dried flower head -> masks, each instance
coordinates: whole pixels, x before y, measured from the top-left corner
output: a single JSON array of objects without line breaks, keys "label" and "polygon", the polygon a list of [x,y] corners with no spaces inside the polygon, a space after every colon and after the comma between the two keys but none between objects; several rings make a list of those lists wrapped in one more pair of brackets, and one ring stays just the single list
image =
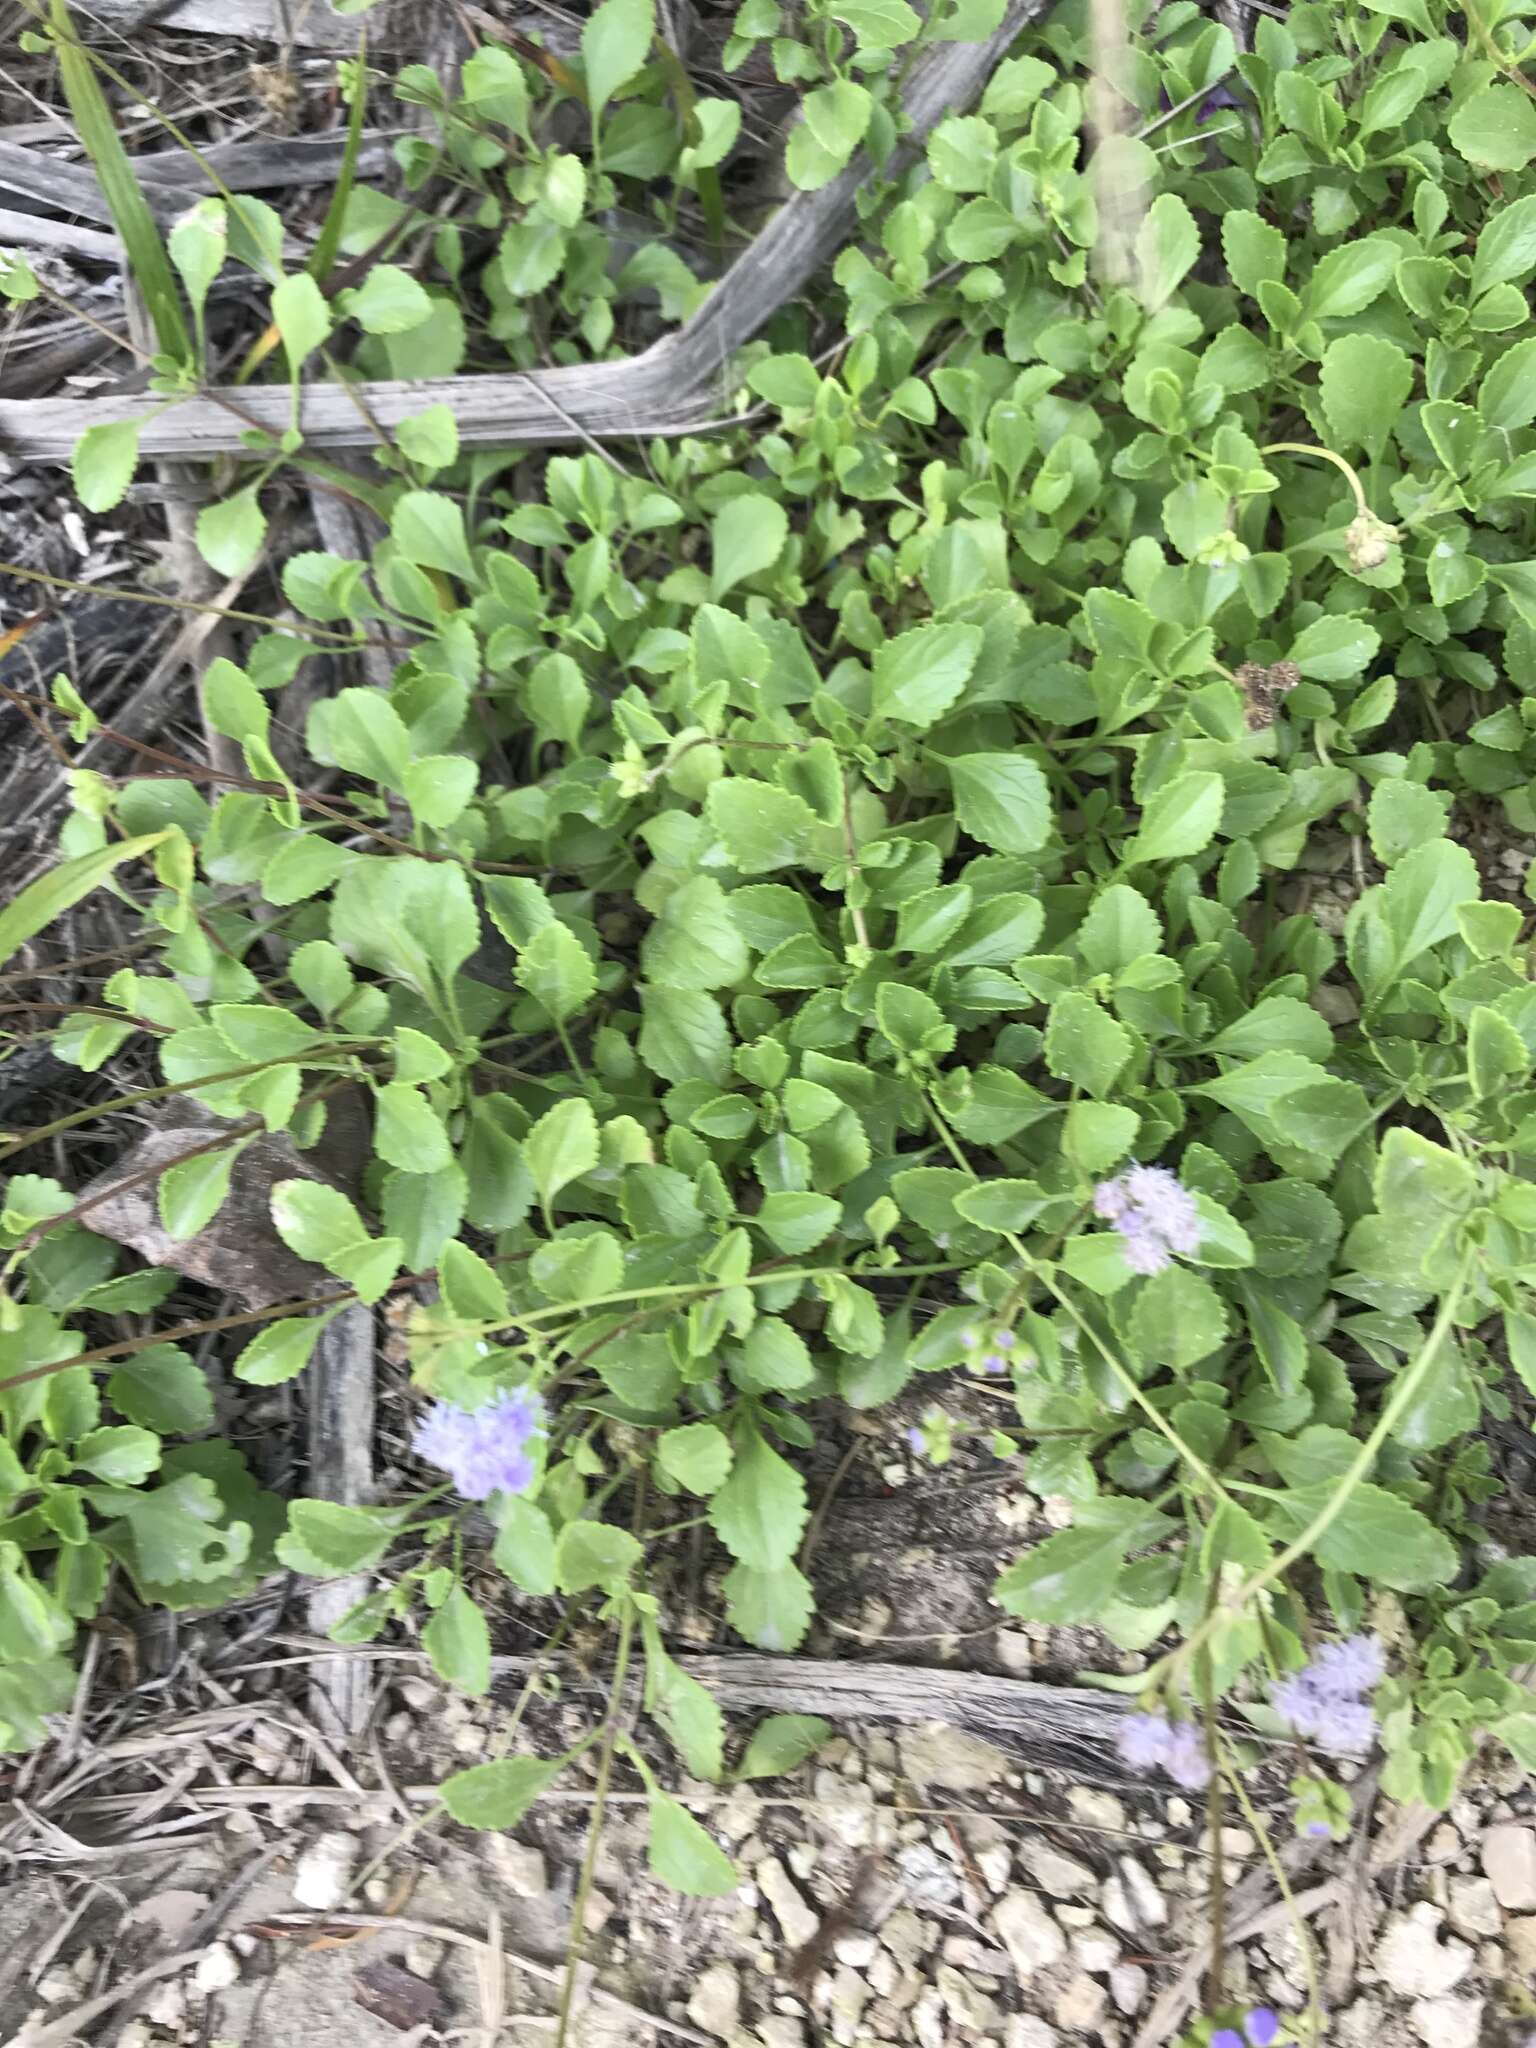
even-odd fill
[{"label": "dried flower head", "polygon": [[1301,680],[1299,668],[1294,662],[1282,661],[1267,667],[1255,662],[1246,662],[1235,671],[1235,679],[1246,700],[1246,722],[1250,730],[1265,730],[1274,724],[1282,698],[1296,687]]},{"label": "dried flower head", "polygon": [[1401,539],[1400,530],[1368,511],[1362,511],[1351,523],[1344,535],[1347,556],[1352,569],[1361,572],[1381,567],[1389,560],[1393,549]]}]

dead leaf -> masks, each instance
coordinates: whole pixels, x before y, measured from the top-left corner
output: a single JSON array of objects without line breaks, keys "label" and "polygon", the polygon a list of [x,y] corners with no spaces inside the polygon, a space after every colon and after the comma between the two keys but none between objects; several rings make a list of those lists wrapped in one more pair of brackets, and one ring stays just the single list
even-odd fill
[{"label": "dead leaf", "polygon": [[153,1928],[170,1947],[176,1945],[209,1903],[208,1894],[184,1889],[168,1889],[144,1898],[128,1912],[123,1923],[124,1928],[143,1927]]},{"label": "dead leaf", "polygon": [[358,1969],[353,1978],[353,1998],[365,2010],[401,2032],[425,2025],[434,2025],[443,2017],[444,2003],[441,1995],[433,1985],[389,1960],[379,1960]]}]

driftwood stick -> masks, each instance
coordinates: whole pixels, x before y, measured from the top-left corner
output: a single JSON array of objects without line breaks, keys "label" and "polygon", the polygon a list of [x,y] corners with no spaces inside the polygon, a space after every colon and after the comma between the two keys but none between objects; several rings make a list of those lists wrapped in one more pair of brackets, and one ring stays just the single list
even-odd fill
[{"label": "driftwood stick", "polygon": [[120,259],[121,247],[115,235],[43,215],[18,211],[0,205],[0,244],[18,244],[26,247],[50,249],[92,258],[96,261],[115,264]]},{"label": "driftwood stick", "polygon": [[809,1712],[840,1721],[870,1721],[912,1726],[941,1721],[1019,1754],[1031,1767],[1056,1768],[1102,1783],[1133,1783],[1115,1748],[1115,1731],[1133,1704],[1112,1693],[952,1669],[912,1667],[882,1662],[729,1653],[718,1655],[678,1655],[677,1662],[731,1711]]},{"label": "driftwood stick", "polygon": [[[368,1504],[373,1494],[372,1452],[375,1416],[375,1336],[372,1310],[354,1303],[336,1314],[318,1339],[308,1375],[310,1488],[314,1496],[348,1505]],[[373,1692],[366,1660],[339,1651],[316,1659],[312,1675],[312,1703],[323,1723],[343,1736],[358,1735],[367,1724]],[[366,1576],[319,1584],[307,1598],[309,1626],[321,1635],[371,1591],[371,1579]]]},{"label": "driftwood stick", "polygon": [[[783,206],[689,321],[640,355],[612,362],[498,376],[370,383],[353,392],[337,385],[310,385],[302,394],[301,427],[311,451],[369,448],[376,440],[373,422],[388,431],[435,401],[448,402],[457,417],[461,446],[571,444],[593,439],[695,432],[716,418],[729,394],[729,359],[836,253],[856,220],[856,197],[870,177],[861,159],[820,192],[798,193]],[[277,436],[290,425],[291,399],[285,388],[270,387],[191,398],[164,411],[162,401],[141,394],[0,402],[0,450],[23,461],[66,461],[82,430],[103,420],[139,419],[143,455],[200,459],[245,450],[244,436],[254,418]],[[913,145],[921,141],[942,116],[968,103],[1022,27],[1045,10],[1048,0],[1013,0],[1003,27],[984,44],[939,44],[918,57],[905,95]]]}]

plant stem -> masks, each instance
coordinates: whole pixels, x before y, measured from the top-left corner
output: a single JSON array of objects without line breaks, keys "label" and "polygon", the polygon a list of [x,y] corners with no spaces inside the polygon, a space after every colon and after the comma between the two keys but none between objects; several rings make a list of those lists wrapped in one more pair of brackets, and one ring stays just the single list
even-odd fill
[{"label": "plant stem", "polygon": [[632,1601],[626,1599],[621,1614],[608,1716],[604,1731],[594,1790],[594,1805],[583,1861],[572,1906],[572,1929],[559,2007],[555,2048],[566,2048],[585,1945],[585,1913],[594,1882],[598,1854],[633,1635],[635,1613]]},{"label": "plant stem", "polygon": [[1209,1640],[1218,1625],[1250,1603],[1311,1550],[1341,1514],[1423,1382],[1453,1322],[1477,1255],[1474,1247],[1467,1249],[1414,1364],[1401,1374],[1376,1423],[1345,1472],[1335,1482],[1325,1503],[1303,1530],[1270,1564],[1253,1574],[1232,1597],[1209,1615],[1190,1638],[1164,1661],[1170,1673],[1186,1664]]}]

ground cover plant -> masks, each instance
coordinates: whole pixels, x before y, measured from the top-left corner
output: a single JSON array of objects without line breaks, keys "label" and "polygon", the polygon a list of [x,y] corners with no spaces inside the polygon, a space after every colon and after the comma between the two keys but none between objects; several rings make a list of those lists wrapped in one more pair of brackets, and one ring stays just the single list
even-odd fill
[{"label": "ground cover plant", "polygon": [[[724,68],[764,61],[802,98],[783,169],[805,191],[871,152],[859,234],[724,374],[717,431],[524,459],[460,451],[451,404],[428,404],[348,487],[383,523],[368,558],[292,552],[270,625],[202,678],[203,717],[237,765],[75,773],[58,866],[0,913],[0,956],[97,888],[115,889],[152,943],[51,1041],[87,1077],[150,1056],[154,1082],[219,1121],[156,1185],[164,1232],[196,1238],[262,1133],[312,1148],[342,1094],[367,1104],[373,1151],[353,1193],[297,1171],[271,1191],[275,1233],[350,1301],[406,1301],[420,1485],[375,1508],[264,1496],[212,1422],[206,1383],[174,1321],[144,1331],[173,1276],[123,1269],[70,1190],[8,1138],[0,1341],[0,1733],[25,1748],[71,1695],[71,1642],[118,1564],[144,1600],[207,1606],[274,1569],[377,1581],[337,1640],[412,1626],[445,1678],[487,1688],[483,1552],[522,1596],[558,1596],[613,1627],[615,1693],[638,1664],[650,1713],[697,1778],[726,1773],[719,1709],[671,1658],[652,1569],[667,1533],[703,1521],[727,1554],[728,1622],[751,1645],[793,1652],[812,1620],[801,1454],[831,1412],[923,1400],[909,1447],[939,1467],[975,1427],[945,1395],[961,1379],[995,1396],[985,1447],[1072,1514],[997,1583],[1008,1615],[1098,1628],[1111,1651],[1148,1652],[1123,1742],[1131,1762],[1252,1810],[1244,1774],[1290,1743],[1297,1827],[1343,1836],[1351,1807],[1331,1760],[1382,1749],[1387,1792],[1442,1807],[1485,1738],[1536,1769],[1536,1558],[1487,1543],[1491,1424],[1526,1424],[1536,1392],[1536,1008],[1524,863],[1536,825],[1536,340],[1523,338],[1536,251],[1536,119],[1520,5],[1354,0],[1256,16],[1251,51],[1189,1],[1134,7],[1110,76],[1125,118],[1089,120],[1108,67],[1085,5],[1061,4],[1023,32],[978,99],[902,153],[899,90],[915,44],[990,35],[1001,10],[966,0],[923,23],[901,0],[744,4]],[[426,375],[617,356],[637,319],[680,319],[708,289],[670,242],[681,221],[724,235],[740,104],[693,90],[641,0],[604,0],[569,63],[486,45],[455,84],[413,65],[392,88],[437,124],[402,147],[404,199],[345,179],[314,260],[292,269],[272,210],[233,194],[133,240],[166,405],[203,384],[207,292],[227,265],[267,280],[271,318],[251,373]],[[658,1780],[656,1753],[599,1720],[576,1752],[475,1765],[443,1787],[455,1819],[505,1828],[584,1750],[626,1757],[651,1793],[654,1868],[685,1891],[729,1890],[730,1861]],[[332,475],[295,431],[232,467],[197,527],[204,558],[227,575],[255,561],[286,466]],[[262,1388],[302,1375],[333,1307],[302,1300],[242,1321],[233,1377]],[[387,643],[392,680],[321,694],[297,733],[286,708],[319,655]],[[135,429],[97,425],[75,453],[81,500],[108,509],[135,473]],[[738,1769],[782,1769],[823,1732],[788,1715],[764,1725]],[[51,29],[86,134],[102,90],[59,11]],[[469,190],[468,229],[439,227],[410,197],[435,177]],[[1212,2012],[1220,2044],[1277,2039],[1274,2015]],[[94,713],[61,679],[52,717],[79,744]],[[385,86],[345,66],[354,110]]]}]

